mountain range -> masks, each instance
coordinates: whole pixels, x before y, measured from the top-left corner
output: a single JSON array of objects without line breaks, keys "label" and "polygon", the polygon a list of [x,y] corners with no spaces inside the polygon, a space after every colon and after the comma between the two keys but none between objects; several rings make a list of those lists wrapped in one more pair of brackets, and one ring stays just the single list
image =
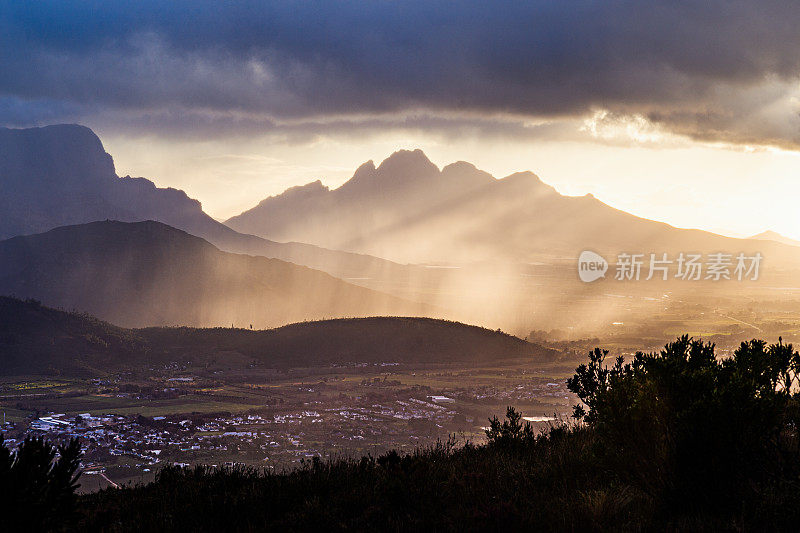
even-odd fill
[{"label": "mountain range", "polygon": [[204,213],[201,204],[180,190],[156,187],[149,179],[116,176],[112,157],[105,151],[99,138],[90,129],[75,125],[58,125],[40,128],[0,129],[0,174],[5,192],[0,198],[0,238],[42,232],[59,226],[103,220],[137,221],[156,220],[203,238],[224,251],[276,258],[319,269],[340,277],[394,280],[408,275],[408,268],[398,263],[545,262],[574,259],[586,248],[603,254],[696,251],[762,252],[773,264],[796,265],[800,252],[780,238],[733,239],[700,230],[680,229],[614,209],[591,195],[577,197],[563,196],[531,172],[520,172],[498,179],[462,160],[439,169],[419,150],[400,150],[376,166],[371,160],[360,166],[346,183],[333,190],[318,181],[289,189],[228,220],[223,224]]},{"label": "mountain range", "polygon": [[750,253],[761,252],[775,264],[797,264],[800,251],[771,241],[729,238],[701,230],[681,229],[659,222],[638,217],[611,207],[591,195],[573,197],[561,195],[531,172],[520,172],[498,179],[466,162],[457,162],[440,169],[419,150],[400,150],[376,167],[372,161],[362,164],[345,184],[332,190],[317,181],[265,199],[255,207],[225,222],[234,229],[272,239],[301,241],[326,247],[374,255],[402,262],[422,263],[445,262],[454,264],[485,261],[532,262],[574,259],[585,249],[613,256],[618,253],[743,252]]},{"label": "mountain range", "polygon": [[203,238],[225,251],[276,258],[327,271],[340,277],[357,276],[394,276],[403,271],[401,266],[378,258],[329,250],[302,243],[280,243],[237,232],[206,214],[199,201],[191,198],[183,191],[171,188],[159,188],[146,178],[117,177],[112,156],[106,153],[100,140],[89,128],[77,125],[55,125],[39,128],[17,129],[0,128],[0,179],[3,185],[3,193],[0,197],[0,239],[43,232],[61,226],[104,220],[135,221],[156,220]]},{"label": "mountain range", "polygon": [[[88,312],[124,326],[179,324],[202,326],[229,325],[267,327],[299,320],[380,314],[427,315],[522,331],[557,307],[561,316],[569,317],[577,301],[607,292],[602,281],[589,285],[577,282],[575,259],[587,248],[611,260],[616,253],[760,253],[764,256],[763,275],[781,271],[780,286],[794,286],[800,255],[800,247],[769,234],[749,239],[732,239],[704,231],[680,229],[614,209],[590,195],[566,197],[528,171],[498,179],[468,163],[459,161],[439,169],[419,150],[399,150],[377,166],[371,161],[360,166],[346,183],[333,190],[316,181],[266,199],[253,208],[222,223],[205,214],[200,203],[177,189],[159,188],[145,178],[117,177],[112,159],[94,132],[82,126],[61,125],[26,129],[0,129],[0,237],[11,238],[0,244],[0,293],[37,298],[50,305]],[[587,310],[598,304],[587,301]]]}]

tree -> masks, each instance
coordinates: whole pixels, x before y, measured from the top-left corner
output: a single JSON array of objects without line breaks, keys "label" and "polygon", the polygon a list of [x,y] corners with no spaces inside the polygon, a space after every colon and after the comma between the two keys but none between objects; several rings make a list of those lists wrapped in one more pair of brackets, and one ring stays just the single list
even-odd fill
[{"label": "tree", "polygon": [[81,449],[77,439],[72,439],[65,445],[54,445],[42,437],[27,436],[14,453],[5,446],[4,438],[0,434],[0,498],[4,527],[7,523],[9,530],[59,530],[68,528],[74,519],[75,505],[75,490],[78,484]]},{"label": "tree", "polygon": [[519,444],[526,444],[535,440],[535,434],[531,424],[528,422],[522,423],[522,412],[517,412],[514,407],[508,406],[506,414],[506,419],[501,423],[495,415],[489,419],[490,426],[485,431],[490,444],[498,446],[511,446]]},{"label": "tree", "polygon": [[684,336],[665,346],[661,353],[637,353],[629,363],[618,357],[610,367],[604,364],[608,352],[595,349],[589,356],[589,362],[578,367],[567,385],[583,402],[575,408],[574,416],[596,431],[607,460],[614,469],[658,500],[683,505],[732,505],[746,492],[767,481],[765,472],[798,470],[796,407],[798,397],[791,392],[797,388],[800,357],[790,344],[779,343],[768,346],[760,339],[742,343],[730,358],[716,358],[714,345]]}]

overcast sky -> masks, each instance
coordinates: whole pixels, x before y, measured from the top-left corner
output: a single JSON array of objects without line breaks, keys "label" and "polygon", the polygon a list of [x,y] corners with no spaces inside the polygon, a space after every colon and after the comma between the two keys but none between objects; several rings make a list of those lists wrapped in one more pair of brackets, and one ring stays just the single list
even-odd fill
[{"label": "overcast sky", "polygon": [[800,7],[794,2],[753,1],[651,2],[596,1],[496,2],[379,1],[371,2],[216,2],[193,1],[81,2],[0,0],[0,123],[13,128],[73,121],[94,128],[116,160],[119,173],[147,176],[161,186],[179,186],[201,201],[211,215],[226,218],[289,186],[317,179],[335,187],[366,159],[380,160],[396,149],[421,147],[440,166],[462,158],[498,176],[529,168],[567,195],[592,192],[607,203],[651,218],[733,234],[754,233],[769,228],[800,238],[800,216],[794,202],[800,195]]}]

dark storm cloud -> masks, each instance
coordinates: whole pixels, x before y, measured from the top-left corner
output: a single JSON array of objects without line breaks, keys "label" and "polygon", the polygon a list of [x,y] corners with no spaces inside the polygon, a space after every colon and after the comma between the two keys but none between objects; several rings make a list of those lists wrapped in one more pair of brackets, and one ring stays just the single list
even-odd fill
[{"label": "dark storm cloud", "polygon": [[[333,2],[66,2],[4,2],[0,8],[0,122],[25,123],[27,106],[31,122],[46,120],[61,109],[65,118],[107,114],[125,124],[158,124],[179,129],[181,124],[260,125],[267,129],[291,122],[314,123],[334,117],[390,117],[413,111],[430,114],[541,117],[581,116],[596,108],[643,115],[677,132],[704,139],[800,145],[797,93],[800,73],[800,7],[789,1],[626,2],[622,1],[458,2],[417,1]],[[460,128],[460,120],[446,119],[440,127]]]}]

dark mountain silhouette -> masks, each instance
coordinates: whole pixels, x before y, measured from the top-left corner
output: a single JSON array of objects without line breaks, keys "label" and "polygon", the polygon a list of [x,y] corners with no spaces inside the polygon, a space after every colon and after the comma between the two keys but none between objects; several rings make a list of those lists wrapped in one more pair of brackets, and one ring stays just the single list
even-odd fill
[{"label": "dark mountain silhouette", "polygon": [[614,209],[590,195],[579,197],[563,196],[530,172],[520,172],[498,180],[465,162],[452,163],[439,171],[420,150],[396,152],[376,168],[371,161],[361,166],[350,180],[337,189],[329,190],[319,182],[290,189],[280,195],[268,198],[252,209],[226,221],[233,229],[279,240],[296,240],[333,248],[372,254],[403,262],[536,261],[551,258],[575,258],[582,250],[589,249],[608,254],[627,252],[750,252],[760,251],[773,260],[796,261],[800,256],[797,251],[770,242],[728,238],[704,231],[680,229]]},{"label": "dark mountain silhouette", "polygon": [[379,276],[397,273],[401,267],[388,261],[356,254],[339,252],[299,243],[278,243],[251,235],[242,235],[204,213],[199,201],[189,198],[184,191],[171,188],[157,188],[154,183],[144,178],[120,177],[116,175],[112,157],[105,151],[99,138],[88,128],[76,125],[56,125],[39,128],[21,129],[0,128],[0,180],[3,185],[3,193],[0,197],[0,239],[43,232],[61,226],[111,219],[130,222],[148,220],[156,220],[205,239],[225,251],[272,257],[324,270],[339,276]]},{"label": "dark mountain silhouette", "polygon": [[86,314],[70,313],[49,308],[34,300],[22,301],[14,298],[0,297],[0,375],[43,374],[63,373],[72,374],[96,373],[124,362],[131,362],[147,353],[147,345],[144,339],[132,331],[109,324]]},{"label": "dark mountain silhouette", "polygon": [[18,237],[0,242],[0,294],[39,299],[48,305],[83,311],[124,326],[141,326],[178,324],[211,326],[226,325],[268,327],[305,319],[386,314],[426,314],[422,306],[349,284],[326,273],[279,260],[223,252],[204,240],[161,223],[152,221],[132,223],[106,221],[58,228],[42,234]]},{"label": "dark mountain silhouette", "polygon": [[227,328],[196,329],[187,327],[132,329],[121,328],[87,315],[51,309],[35,301],[22,301],[14,298],[0,297],[0,375],[23,374],[44,374],[85,375],[179,360],[199,364],[213,360],[228,365],[248,365],[254,362],[269,367],[313,366],[352,362],[489,362],[507,358],[530,357],[546,361],[557,357],[557,352],[500,332],[454,322],[422,318],[378,317],[330,320],[298,323],[275,329],[258,331]]},{"label": "dark mountain silhouette", "polygon": [[264,331],[178,328],[149,328],[135,331],[146,338],[154,350],[159,349],[175,357],[177,353],[183,357],[193,354],[212,355],[217,352],[234,353],[270,365],[291,367],[323,365],[347,362],[451,362],[487,363],[505,358],[534,357],[544,361],[554,360],[559,353],[499,331],[457,322],[429,318],[380,316],[376,317],[326,320],[298,323]]}]

